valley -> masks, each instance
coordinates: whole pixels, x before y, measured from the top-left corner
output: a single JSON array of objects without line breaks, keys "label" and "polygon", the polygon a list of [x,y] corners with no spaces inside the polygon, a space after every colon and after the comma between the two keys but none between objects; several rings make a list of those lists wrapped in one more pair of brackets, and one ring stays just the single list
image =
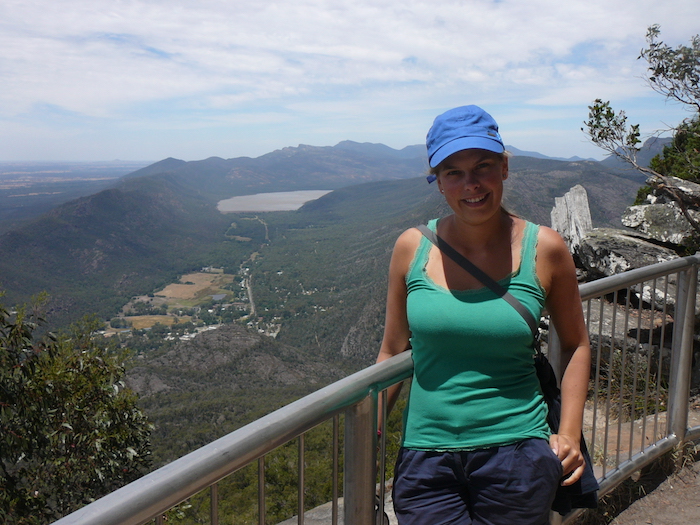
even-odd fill
[{"label": "valley", "polygon": [[[113,187],[61,204],[33,220],[0,235],[0,289],[5,290],[4,304],[22,303],[44,290],[50,295],[47,314],[49,327],[61,327],[92,312],[105,324],[106,344],[128,349],[127,382],[141,395],[141,404],[157,427],[153,440],[155,461],[161,464],[241,426],[256,417],[373,362],[382,336],[387,269],[393,244],[402,230],[448,212],[435,187],[425,183],[423,150],[392,150],[346,144],[334,148],[292,147],[254,159],[211,159],[190,163],[169,158],[113,182]],[[613,225],[634,197],[638,184],[603,168],[599,163],[514,157],[506,194],[508,208],[525,218],[547,224],[553,201],[577,183],[587,187],[595,225]],[[334,189],[294,210],[221,213],[216,206],[225,196],[281,191],[320,190]]]}]

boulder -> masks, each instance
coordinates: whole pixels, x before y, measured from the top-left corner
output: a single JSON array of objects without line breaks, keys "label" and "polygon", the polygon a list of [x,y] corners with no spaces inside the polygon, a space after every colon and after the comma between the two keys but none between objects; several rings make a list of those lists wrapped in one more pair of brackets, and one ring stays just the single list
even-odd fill
[{"label": "boulder", "polygon": [[[658,202],[661,200],[656,198],[654,204],[637,205],[628,207],[622,217],[623,225],[634,229],[660,242],[681,245],[687,245],[691,243],[694,237],[694,230],[683,214],[679,206],[674,202]],[[700,221],[700,212],[693,210],[688,211],[696,220]]]},{"label": "boulder", "polygon": [[658,198],[662,198],[670,200],[670,196],[664,196],[664,188],[668,187],[672,187],[678,190],[686,202],[692,205],[692,203],[700,203],[700,184],[695,183],[688,180],[681,179],[677,177],[670,176],[668,177],[662,177],[660,181],[654,177],[649,178],[646,183],[651,186],[657,188],[654,193]]},{"label": "boulder", "polygon": [[590,231],[581,241],[578,248],[575,252],[576,257],[583,268],[589,271],[589,278],[597,278],[617,274],[622,272],[673,259],[678,257],[675,251],[655,244],[623,230],[601,228]]}]

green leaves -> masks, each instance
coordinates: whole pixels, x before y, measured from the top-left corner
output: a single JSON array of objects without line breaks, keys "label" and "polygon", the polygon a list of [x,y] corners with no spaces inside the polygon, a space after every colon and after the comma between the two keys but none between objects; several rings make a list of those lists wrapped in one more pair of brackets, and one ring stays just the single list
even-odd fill
[{"label": "green leaves", "polygon": [[654,25],[648,28],[646,38],[648,47],[640,52],[639,58],[643,58],[648,62],[649,84],[654,90],[668,98],[686,105],[693,106],[695,112],[700,112],[700,34],[691,38],[690,46],[681,45],[676,48],[672,48],[663,42],[658,40],[660,33],[660,25]]},{"label": "green leaves", "polygon": [[21,308],[13,315],[0,304],[0,447],[0,522],[11,524],[45,523],[56,519],[142,475],[150,466],[150,435],[152,427],[136,404],[136,396],[121,383],[123,369],[119,353],[96,344],[91,335],[96,327],[96,320],[87,318],[74,325],[64,334],[42,338],[35,336],[40,319],[37,309]]},{"label": "green leaves", "polygon": [[589,115],[588,120],[584,122],[585,128],[581,129],[588,135],[593,143],[605,150],[618,156],[636,159],[636,154],[639,150],[640,138],[639,124],[628,126],[625,111],[616,112],[611,106],[609,101],[605,102],[597,98],[589,108]]},{"label": "green leaves", "polygon": [[696,182],[700,181],[700,117],[696,115],[693,119],[685,122],[678,126],[671,144],[665,147],[661,155],[656,156],[651,162],[650,167],[662,175],[667,176],[674,176],[679,178]]},{"label": "green leaves", "polygon": [[[645,59],[648,64],[648,81],[652,89],[668,98],[689,106],[696,115],[689,121],[682,123],[674,129],[676,135],[683,134],[698,137],[697,127],[692,125],[698,118],[697,114],[700,110],[700,35],[692,37],[690,46],[680,46],[673,48],[659,40],[660,28],[657,24],[648,28],[646,38],[648,47],[642,50],[638,58]],[[656,171],[637,164],[636,155],[640,141],[639,124],[628,125],[625,111],[614,111],[609,103],[597,98],[589,108],[589,116],[582,129],[589,137],[592,142],[606,151],[623,159],[637,169],[653,176],[660,176]]]}]

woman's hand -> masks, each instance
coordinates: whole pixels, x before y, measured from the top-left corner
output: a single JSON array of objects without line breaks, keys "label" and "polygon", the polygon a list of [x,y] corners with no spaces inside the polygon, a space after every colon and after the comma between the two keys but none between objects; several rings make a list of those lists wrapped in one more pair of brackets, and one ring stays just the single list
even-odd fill
[{"label": "woman's hand", "polygon": [[551,448],[560,460],[562,464],[565,479],[561,482],[563,486],[571,485],[580,479],[584,471],[585,465],[584,457],[580,449],[580,439],[574,439],[564,434],[554,434],[550,436],[549,443]]}]

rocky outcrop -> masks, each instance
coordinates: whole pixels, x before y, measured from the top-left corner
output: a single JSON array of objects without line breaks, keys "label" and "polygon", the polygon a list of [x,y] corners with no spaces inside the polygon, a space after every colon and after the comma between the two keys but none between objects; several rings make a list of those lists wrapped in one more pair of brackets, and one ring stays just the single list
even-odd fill
[{"label": "rocky outcrop", "polygon": [[[673,204],[660,198],[653,204],[629,207],[625,215],[625,224],[637,230],[625,230],[606,228],[593,228],[588,203],[586,190],[578,184],[563,196],[555,199],[555,206],[551,213],[552,227],[559,232],[567,243],[576,261],[581,280],[591,280],[620,273],[632,269],[638,268],[679,257],[673,247],[675,243],[691,234],[690,224],[685,220],[679,208],[673,209]],[[667,221],[661,221],[660,217],[667,217]]]},{"label": "rocky outcrop", "polygon": [[[592,231],[583,239],[576,252],[577,264],[584,269],[585,279],[592,280],[621,273],[630,270],[674,259],[678,257],[675,251],[648,241],[638,236],[622,230],[600,228]],[[663,308],[665,302],[670,310],[675,307],[676,287],[676,276],[670,276],[666,281],[657,283],[661,288],[651,288],[648,284],[642,283],[631,287],[639,299],[646,303],[650,303],[659,308]],[[663,292],[664,284],[667,288],[668,295]]]},{"label": "rocky outcrop", "polygon": [[[670,243],[682,246],[692,246],[697,234],[679,206],[677,201],[668,195],[668,189],[671,185],[677,193],[682,196],[684,201],[691,203],[700,201],[700,185],[695,183],[674,177],[666,177],[663,183],[648,196],[646,204],[629,207],[623,215],[622,222],[625,226],[632,228],[647,235],[651,238],[663,243]],[[688,215],[694,220],[700,223],[700,212],[692,206],[686,206]]]},{"label": "rocky outcrop", "polygon": [[555,205],[551,213],[552,227],[559,232],[567,243],[576,261],[582,280],[591,280],[672,259],[678,256],[672,249],[654,243],[652,238],[644,233],[607,228],[593,228],[586,190],[578,184],[563,196],[555,199]]},{"label": "rocky outcrop", "polygon": [[[700,212],[691,202],[700,202],[700,185],[677,179],[664,178],[664,184],[655,184],[647,204],[628,207],[621,220],[630,230],[595,228],[585,232],[576,240],[578,232],[585,230],[585,213],[581,208],[588,208],[584,192],[575,187],[561,199],[557,199],[552,214],[552,225],[565,238],[574,256],[581,280],[593,280],[677,258],[685,250],[697,244],[698,234],[679,206],[677,196],[682,192],[686,212],[697,221],[700,217]],[[612,345],[621,345],[632,355],[653,355],[653,362],[664,363],[666,375],[670,364],[670,347],[673,337],[673,321],[678,293],[677,274],[631,285],[629,295],[621,294],[633,305],[647,305],[657,312],[650,314],[653,320],[625,332],[623,337],[617,337],[615,326],[627,326],[627,317],[612,307],[612,317],[602,314],[607,299],[596,300],[598,304],[588,308],[588,320],[591,326],[598,326],[598,333],[591,336],[594,348],[606,348]],[[692,382],[694,389],[700,384],[700,352],[697,347]],[[668,185],[672,185],[675,199],[668,194]],[[696,313],[700,308],[700,297],[696,297]],[[642,309],[639,313],[642,322]]]},{"label": "rocky outcrop", "polygon": [[[663,195],[667,190],[671,186],[678,191],[687,203],[696,203],[700,202],[700,184],[675,177],[663,177],[661,184],[657,184],[659,191],[653,192],[657,199],[659,195]],[[648,183],[652,182],[650,179]]]},{"label": "rocky outcrop", "polygon": [[[686,245],[692,242],[694,230],[676,203],[658,203],[630,206],[622,216],[622,223],[626,226],[641,232],[660,242],[681,245]],[[700,214],[692,209],[688,212],[700,219]]]},{"label": "rocky outcrop", "polygon": [[653,243],[623,230],[601,228],[590,231],[581,241],[575,252],[579,264],[589,272],[589,278],[595,278],[613,275],[629,270],[673,259],[678,257],[675,251]]},{"label": "rocky outcrop", "polygon": [[569,247],[573,251],[579,246],[581,239],[593,229],[587,193],[583,186],[576,185],[562,197],[555,197],[555,205],[551,212],[551,220],[552,228],[561,234]]}]

